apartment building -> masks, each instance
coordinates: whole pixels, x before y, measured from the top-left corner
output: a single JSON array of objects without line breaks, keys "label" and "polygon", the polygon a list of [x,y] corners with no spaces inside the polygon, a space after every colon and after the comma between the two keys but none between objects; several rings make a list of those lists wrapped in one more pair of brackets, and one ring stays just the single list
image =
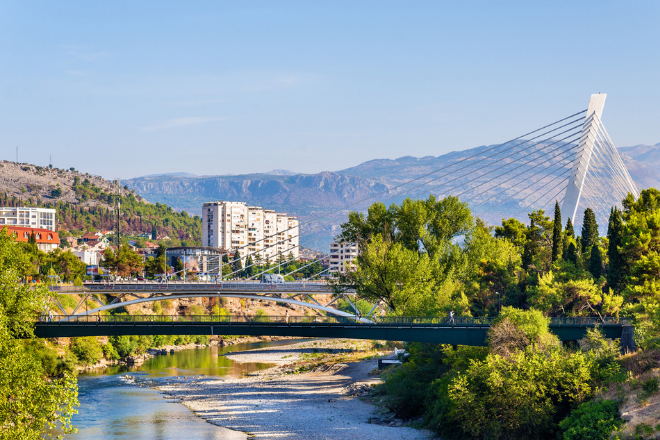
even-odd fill
[{"label": "apartment building", "polygon": [[244,261],[247,254],[252,254],[253,261],[257,255],[264,261],[277,261],[279,253],[286,257],[291,253],[295,259],[299,254],[299,226],[297,218],[270,210],[266,210],[260,207],[250,206],[242,202],[217,201],[203,204],[202,213],[202,245],[229,250],[238,249]]},{"label": "apartment building", "polygon": [[0,229],[5,226],[9,226],[35,228],[47,229],[51,231],[55,232],[56,228],[56,209],[25,207],[0,207]]},{"label": "apartment building", "polygon": [[340,273],[344,274],[348,271],[354,268],[353,260],[358,256],[358,247],[356,243],[352,243],[332,242],[330,245],[329,266],[329,273]]}]

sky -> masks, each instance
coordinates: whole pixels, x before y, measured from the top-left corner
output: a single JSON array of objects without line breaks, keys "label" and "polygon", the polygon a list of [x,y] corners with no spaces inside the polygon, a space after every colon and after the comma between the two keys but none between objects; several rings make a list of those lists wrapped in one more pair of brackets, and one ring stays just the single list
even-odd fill
[{"label": "sky", "polygon": [[216,1],[0,1],[0,159],[15,161],[18,146],[19,161],[37,164],[76,169],[109,178],[127,178],[157,173],[186,172],[199,175],[240,174],[283,169],[305,173],[342,170],[370,159],[431,156],[505,141],[586,108],[591,93],[608,93],[602,120],[617,146],[660,143],[660,3],[656,1],[460,1]]}]

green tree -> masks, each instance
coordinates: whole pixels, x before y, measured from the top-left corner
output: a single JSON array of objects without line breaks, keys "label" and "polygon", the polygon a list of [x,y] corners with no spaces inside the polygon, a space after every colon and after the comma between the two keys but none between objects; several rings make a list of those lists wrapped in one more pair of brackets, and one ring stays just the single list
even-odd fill
[{"label": "green tree", "polygon": [[553,233],[552,244],[552,262],[557,261],[561,256],[563,248],[562,247],[562,231],[561,214],[559,205],[557,200],[555,204],[554,217]]},{"label": "green tree", "polygon": [[608,248],[607,253],[609,262],[607,270],[607,281],[609,288],[616,292],[621,290],[625,272],[623,257],[620,247],[622,243],[623,231],[623,222],[621,212],[615,206],[611,212],[609,220],[607,236],[608,238]]},{"label": "green tree", "polygon": [[593,277],[597,279],[601,276],[603,271],[603,267],[601,251],[599,246],[595,245],[596,246],[592,246],[589,263],[589,271],[593,276]]},{"label": "green tree", "polygon": [[243,272],[243,276],[246,277],[250,277],[255,273],[255,267],[253,264],[252,256],[248,255],[246,262],[245,270]]},{"label": "green tree", "polygon": [[17,279],[31,272],[32,265],[27,256],[16,242],[3,230],[0,234],[0,356],[2,360],[0,371],[0,438],[36,440],[44,438],[45,431],[56,426],[63,427],[66,433],[72,430],[71,417],[75,412],[74,408],[77,404],[77,388],[75,378],[66,372],[62,377],[48,377],[48,373],[37,352],[29,348],[29,340],[34,338],[34,318],[44,313],[49,301],[49,292],[42,285],[34,286],[17,284]]},{"label": "green tree", "polygon": [[155,223],[152,225],[151,238],[152,240],[156,240],[157,238],[157,229]]},{"label": "green tree", "polygon": [[389,307],[394,314],[402,316],[427,316],[433,314],[436,305],[435,290],[435,282],[433,277],[434,263],[427,254],[407,249],[400,243],[393,243],[384,240],[380,235],[372,236],[371,242],[366,245],[363,251],[357,258],[357,266],[356,270],[348,272],[344,280],[345,285],[354,286],[361,297],[369,301],[381,301]]},{"label": "green tree", "polygon": [[581,245],[583,254],[587,254],[590,250],[592,246],[598,243],[599,239],[598,225],[596,219],[594,211],[590,208],[586,208],[584,212],[583,223],[581,234]]},{"label": "green tree", "polygon": [[581,404],[564,419],[559,424],[562,434],[562,440],[596,440],[612,438],[612,434],[620,428],[624,423],[619,413],[617,402],[610,400],[593,400]]},{"label": "green tree", "polygon": [[242,265],[241,256],[239,250],[237,249],[234,254],[233,261],[231,265],[231,268],[232,272],[235,272],[234,275],[235,278],[239,278],[241,276],[241,272],[243,267]]}]

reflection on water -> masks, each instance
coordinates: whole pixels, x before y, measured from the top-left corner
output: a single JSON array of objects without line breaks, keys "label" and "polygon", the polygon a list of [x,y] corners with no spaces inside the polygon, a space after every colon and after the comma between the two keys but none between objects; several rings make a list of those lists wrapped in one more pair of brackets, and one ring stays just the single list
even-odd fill
[{"label": "reflection on water", "polygon": [[176,376],[193,376],[204,375],[211,376],[236,377],[271,366],[270,364],[233,362],[221,355],[230,352],[291,344],[300,340],[235,345],[228,347],[212,347],[179,351],[173,354],[157,356],[136,367],[117,366],[101,371],[81,374],[78,379],[80,405],[78,414],[73,417],[73,423],[78,429],[78,434],[66,435],[66,439],[84,440],[119,439],[141,440],[152,439],[162,440],[191,439],[214,440],[218,439],[235,440],[247,438],[246,434],[211,425],[193,414],[190,410],[151,388],[138,386],[142,379],[158,382]]}]

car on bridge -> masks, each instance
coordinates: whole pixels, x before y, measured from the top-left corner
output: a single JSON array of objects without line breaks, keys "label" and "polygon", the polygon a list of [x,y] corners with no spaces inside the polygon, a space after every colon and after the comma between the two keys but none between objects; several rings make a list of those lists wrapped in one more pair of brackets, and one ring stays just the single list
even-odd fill
[{"label": "car on bridge", "polygon": [[263,274],[260,283],[272,283],[270,284],[277,283],[284,283],[285,281],[283,276],[279,274]]}]

